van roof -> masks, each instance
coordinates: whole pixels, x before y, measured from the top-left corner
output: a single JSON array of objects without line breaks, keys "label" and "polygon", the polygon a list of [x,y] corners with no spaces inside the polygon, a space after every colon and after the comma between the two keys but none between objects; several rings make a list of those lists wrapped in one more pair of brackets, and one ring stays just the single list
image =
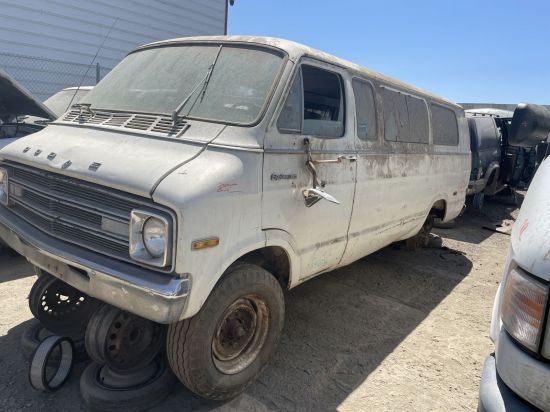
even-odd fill
[{"label": "van roof", "polygon": [[311,57],[363,73],[367,76],[382,82],[390,83],[395,86],[409,92],[423,95],[429,97],[434,100],[462,109],[458,104],[427,91],[399,80],[389,77],[377,72],[327,53],[293,41],[272,37],[231,35],[233,36],[198,36],[178,38],[160,41],[144,45],[136,49],[136,50],[163,45],[193,43],[215,42],[238,43],[249,43],[273,47],[285,51],[289,56],[292,61],[296,61],[303,56]]}]

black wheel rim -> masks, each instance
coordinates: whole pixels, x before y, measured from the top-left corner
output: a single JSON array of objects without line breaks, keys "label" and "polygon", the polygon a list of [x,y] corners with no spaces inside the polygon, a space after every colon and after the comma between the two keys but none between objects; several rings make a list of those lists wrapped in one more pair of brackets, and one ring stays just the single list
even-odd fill
[{"label": "black wheel rim", "polygon": [[42,279],[42,277],[37,280],[35,285],[37,290],[32,293],[29,303],[35,316],[45,328],[53,333],[60,335],[69,335],[74,336],[81,335],[85,329],[91,315],[97,306],[97,301],[62,281],[56,278],[51,277]]},{"label": "black wheel rim", "polygon": [[96,312],[92,318],[86,332],[86,347],[89,354],[96,362],[106,364],[111,370],[122,373],[138,370],[149,363],[158,353],[164,340],[166,327],[159,324],[111,306],[105,306]]}]

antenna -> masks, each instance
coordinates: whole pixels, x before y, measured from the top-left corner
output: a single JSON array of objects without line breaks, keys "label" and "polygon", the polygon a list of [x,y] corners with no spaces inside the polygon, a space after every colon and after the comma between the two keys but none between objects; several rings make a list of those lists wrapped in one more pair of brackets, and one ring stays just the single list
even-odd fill
[{"label": "antenna", "polygon": [[90,63],[82,78],[71,99],[65,111],[67,111],[71,106],[74,99],[76,95],[79,91],[82,86],[85,79],[90,69],[94,63],[99,53],[103,47],[111,32],[114,27],[120,18],[116,17],[102,41]]}]

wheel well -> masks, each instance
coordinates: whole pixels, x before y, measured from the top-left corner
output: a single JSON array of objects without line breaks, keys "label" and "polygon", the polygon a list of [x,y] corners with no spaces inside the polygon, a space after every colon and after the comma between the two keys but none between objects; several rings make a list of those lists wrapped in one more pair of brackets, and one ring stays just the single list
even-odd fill
[{"label": "wheel well", "polygon": [[239,261],[243,261],[255,264],[266,270],[275,276],[283,288],[286,289],[289,287],[290,275],[290,262],[288,254],[282,247],[274,246],[268,246],[248,253],[237,260]]},{"label": "wheel well", "polygon": [[446,201],[442,199],[440,199],[434,203],[430,211],[429,215],[432,215],[441,219],[445,218],[446,208]]}]

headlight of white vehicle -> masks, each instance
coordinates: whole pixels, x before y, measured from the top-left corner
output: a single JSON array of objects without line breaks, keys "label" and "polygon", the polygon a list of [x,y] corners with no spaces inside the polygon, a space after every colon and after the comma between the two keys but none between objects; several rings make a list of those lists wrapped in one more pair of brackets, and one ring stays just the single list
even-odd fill
[{"label": "headlight of white vehicle", "polygon": [[501,315],[502,321],[507,332],[511,335],[520,343],[534,352],[538,352],[543,328],[546,306],[548,298],[548,287],[544,284],[527,275],[521,268],[514,268],[510,272],[506,281],[501,308]]},{"label": "headlight of white vehicle", "polygon": [[131,213],[130,228],[130,245],[129,247],[130,255],[134,260],[151,265],[161,267],[167,266],[171,260],[172,238],[172,230],[170,222],[166,217],[160,214],[144,210],[133,210]]},{"label": "headlight of white vehicle", "polygon": [[4,168],[0,168],[0,203],[4,205],[8,205],[8,173],[6,169]]}]

